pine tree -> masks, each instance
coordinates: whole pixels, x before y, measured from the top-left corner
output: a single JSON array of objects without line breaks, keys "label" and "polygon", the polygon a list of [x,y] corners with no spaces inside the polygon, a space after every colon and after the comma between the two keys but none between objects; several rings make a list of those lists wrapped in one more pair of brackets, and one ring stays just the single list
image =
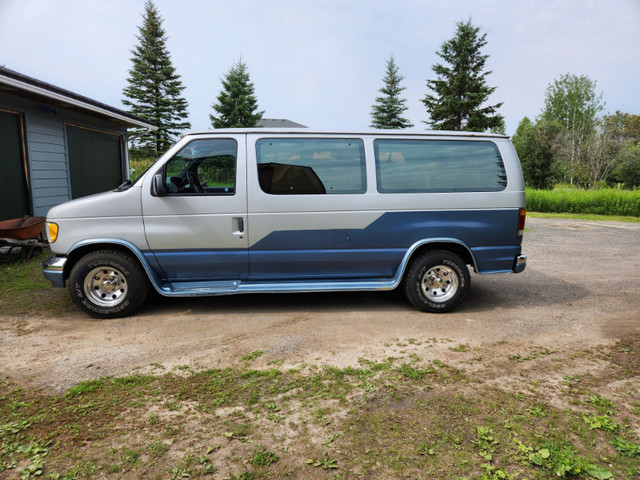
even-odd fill
[{"label": "pine tree", "polygon": [[425,123],[438,130],[491,131],[504,133],[504,120],[502,115],[496,113],[503,103],[483,107],[496,88],[487,86],[486,77],[493,72],[484,70],[488,55],[482,55],[481,50],[487,43],[485,34],[479,35],[480,28],[472,25],[470,19],[466,23],[458,22],[455,37],[443,43],[438,54],[449,66],[437,64],[432,67],[437,77],[435,80],[427,80],[427,87],[433,91],[434,95],[427,94],[422,101],[429,112],[431,120]]},{"label": "pine tree", "polygon": [[264,111],[257,111],[257,100],[254,94],[254,86],[250,79],[246,63],[241,59],[232,66],[232,67],[222,80],[223,89],[217,97],[217,103],[212,104],[212,108],[217,112],[218,116],[210,114],[210,118],[213,128],[238,128],[255,127],[257,123],[262,117]]},{"label": "pine tree", "polygon": [[130,112],[153,123],[158,129],[147,133],[144,129],[132,129],[129,134],[132,139],[131,157],[136,158],[147,157],[157,157],[166,151],[183,130],[191,128],[191,124],[185,120],[188,115],[188,103],[181,95],[184,87],[172,64],[166,44],[166,35],[162,25],[162,19],[152,0],[147,0],[143,17],[143,24],[139,28],[138,45],[130,52],[134,55],[131,59],[133,66],[129,71],[128,86],[122,90],[126,98],[121,102],[128,107]]},{"label": "pine tree", "polygon": [[399,74],[393,55],[388,59],[385,77],[383,78],[384,86],[378,91],[384,95],[376,97],[376,103],[373,105],[371,113],[372,119],[371,127],[381,129],[401,129],[413,126],[408,119],[401,116],[403,112],[407,110],[405,103],[407,100],[400,98],[400,93],[407,88],[399,86],[404,77]]}]

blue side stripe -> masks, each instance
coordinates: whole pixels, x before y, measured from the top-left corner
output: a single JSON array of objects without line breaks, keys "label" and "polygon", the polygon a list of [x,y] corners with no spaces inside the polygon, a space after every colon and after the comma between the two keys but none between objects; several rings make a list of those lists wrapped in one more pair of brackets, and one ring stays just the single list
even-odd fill
[{"label": "blue side stripe", "polygon": [[[268,279],[272,278],[345,277],[391,276],[396,270],[404,254],[410,246],[427,239],[440,238],[450,238],[470,247],[479,272],[510,271],[515,257],[520,253],[521,238],[516,236],[518,213],[517,209],[497,210],[387,212],[363,229],[330,229],[275,231],[250,247],[250,278]],[[328,248],[336,243],[335,239],[346,235],[349,239],[348,245],[332,248]]]},{"label": "blue side stripe", "polygon": [[516,236],[518,209],[495,210],[392,212],[385,213],[365,228],[274,231],[246,250],[225,250],[213,249],[155,251],[155,256],[169,281],[266,280],[377,278],[389,278],[394,276],[405,254],[410,247],[426,239],[445,238],[452,239],[470,248],[480,273],[512,271],[514,259],[521,251],[521,238]]}]

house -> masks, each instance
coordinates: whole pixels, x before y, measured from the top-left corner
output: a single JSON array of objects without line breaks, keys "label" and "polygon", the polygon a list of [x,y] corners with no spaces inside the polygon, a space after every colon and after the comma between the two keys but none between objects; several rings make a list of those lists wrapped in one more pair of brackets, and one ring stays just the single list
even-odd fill
[{"label": "house", "polygon": [[263,118],[257,122],[257,127],[272,128],[307,128],[306,126],[286,119],[273,119]]},{"label": "house", "polygon": [[154,129],[153,125],[145,120],[113,107],[0,66],[0,221],[26,215],[45,216],[51,207],[71,199],[115,188],[128,178],[127,127]]}]

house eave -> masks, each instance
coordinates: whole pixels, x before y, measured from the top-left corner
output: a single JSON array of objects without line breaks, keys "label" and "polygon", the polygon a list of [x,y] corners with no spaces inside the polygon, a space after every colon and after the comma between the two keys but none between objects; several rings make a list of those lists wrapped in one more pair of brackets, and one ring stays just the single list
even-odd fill
[{"label": "house eave", "polygon": [[94,116],[102,117],[127,127],[136,127],[148,129],[156,129],[154,125],[140,118],[123,111],[102,103],[21,74],[5,68],[0,68],[0,89],[13,94],[39,101],[44,101],[59,106]]}]

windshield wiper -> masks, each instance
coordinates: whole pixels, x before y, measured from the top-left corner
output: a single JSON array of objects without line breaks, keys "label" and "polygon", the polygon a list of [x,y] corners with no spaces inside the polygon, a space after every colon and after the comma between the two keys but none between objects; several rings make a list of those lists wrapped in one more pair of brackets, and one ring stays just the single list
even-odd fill
[{"label": "windshield wiper", "polygon": [[114,192],[120,192],[128,190],[131,187],[132,183],[130,179],[127,179],[127,180],[114,190]]}]

